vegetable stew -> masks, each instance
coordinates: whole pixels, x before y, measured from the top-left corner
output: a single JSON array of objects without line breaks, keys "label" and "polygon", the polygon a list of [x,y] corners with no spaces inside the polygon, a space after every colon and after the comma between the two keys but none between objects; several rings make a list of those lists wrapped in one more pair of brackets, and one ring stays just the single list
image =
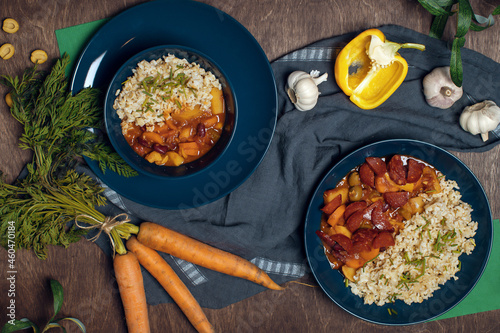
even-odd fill
[{"label": "vegetable stew", "polygon": [[204,155],[216,144],[220,137],[223,130],[225,119],[225,106],[223,94],[220,89],[213,88],[211,93],[212,95],[212,104],[211,108],[208,112],[202,110],[197,106],[174,111],[165,117],[167,120],[162,123],[155,124],[151,130],[145,126],[131,125],[125,134],[126,140],[136,153],[143,157],[151,163],[168,166],[177,166],[194,161]]},{"label": "vegetable stew", "polygon": [[376,258],[380,252],[395,244],[394,238],[404,226],[403,221],[410,219],[414,214],[423,212],[423,199],[418,195],[423,192],[429,193],[441,191],[436,169],[420,160],[413,157],[401,155],[395,155],[391,157],[367,157],[362,165],[355,168],[340,181],[335,188],[324,191],[324,203],[320,229],[316,233],[322,241],[326,255],[333,269],[339,269],[348,280],[352,281],[357,269],[361,268],[368,262]]}]

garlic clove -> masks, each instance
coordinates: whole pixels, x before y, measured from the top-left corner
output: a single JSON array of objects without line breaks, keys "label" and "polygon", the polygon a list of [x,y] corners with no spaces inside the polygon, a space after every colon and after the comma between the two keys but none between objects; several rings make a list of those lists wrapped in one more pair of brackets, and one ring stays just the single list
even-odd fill
[{"label": "garlic clove", "polygon": [[316,104],[320,93],[317,85],[327,80],[328,74],[326,73],[319,77],[319,71],[313,71],[309,74],[302,71],[294,71],[288,76],[286,91],[291,101],[299,111],[307,111],[313,108]]},{"label": "garlic clove", "polygon": [[484,101],[464,108],[459,120],[460,126],[466,131],[474,135],[480,134],[483,141],[488,141],[488,132],[496,129],[496,128],[500,123],[500,108],[492,101],[486,100]]},{"label": "garlic clove", "polygon": [[423,91],[426,101],[430,106],[443,109],[449,108],[458,100],[463,96],[463,88],[455,85],[451,78],[449,66],[436,68],[424,77],[423,82]]},{"label": "garlic clove", "polygon": [[293,89],[287,86],[286,91],[290,99],[293,104],[297,103],[297,98],[295,93]]}]

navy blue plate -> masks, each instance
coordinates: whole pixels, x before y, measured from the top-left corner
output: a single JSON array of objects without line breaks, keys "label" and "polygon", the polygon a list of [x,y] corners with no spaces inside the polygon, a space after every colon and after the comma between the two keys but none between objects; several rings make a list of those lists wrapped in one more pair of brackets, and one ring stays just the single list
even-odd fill
[{"label": "navy blue plate", "polygon": [[[305,225],[305,243],[307,257],[314,276],[325,293],[338,305],[346,311],[359,318],[373,323],[387,325],[407,325],[428,321],[441,315],[455,306],[472,290],[480,278],[488,262],[493,240],[493,227],[490,206],[481,184],[467,166],[453,155],[438,147],[427,143],[413,140],[396,139],[374,143],[357,150],[344,158],[332,168],[324,178],[314,193],[308,209]],[[381,306],[364,304],[361,298],[351,293],[350,289],[344,286],[343,277],[338,271],[332,270],[325,256],[321,242],[315,232],[320,228],[321,210],[323,203],[323,191],[332,188],[349,172],[355,167],[363,163],[366,157],[371,156],[381,157],[394,154],[410,155],[429,163],[442,172],[447,179],[454,180],[458,183],[463,201],[470,204],[473,208],[472,220],[478,222],[478,229],[474,238],[477,246],[471,255],[462,255],[460,259],[462,263],[461,271],[457,273],[459,280],[451,280],[434,293],[433,297],[425,301],[408,305],[401,301]],[[397,314],[390,314],[388,308],[396,310]]]},{"label": "navy blue plate", "polygon": [[109,170],[103,174],[95,161],[86,160],[93,172],[111,188],[123,196],[138,203],[163,209],[180,209],[197,207],[219,199],[233,191],[250,176],[260,163],[268,149],[276,125],[277,115],[277,92],[273,73],[267,57],[254,37],[237,21],[225,13],[209,5],[189,0],[165,0],[144,3],[131,8],[110,19],[93,37],[78,60],[71,85],[72,92],[77,92],[85,87],[96,87],[105,91],[117,71],[125,61],[141,51],[158,45],[173,44],[193,48],[208,56],[219,65],[232,84],[238,107],[238,125],[225,153],[201,172],[178,179],[172,178],[160,179],[142,174],[132,178],[124,178]]}]

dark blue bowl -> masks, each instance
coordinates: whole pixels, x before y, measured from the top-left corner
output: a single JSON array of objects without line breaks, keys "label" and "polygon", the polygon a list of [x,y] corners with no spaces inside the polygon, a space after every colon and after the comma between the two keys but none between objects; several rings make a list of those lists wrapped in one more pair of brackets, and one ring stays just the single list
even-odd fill
[{"label": "dark blue bowl", "polygon": [[[480,278],[488,262],[493,240],[493,227],[490,207],[482,186],[467,166],[453,155],[438,147],[427,143],[413,140],[396,139],[374,143],[357,150],[344,158],[331,169],[321,182],[314,193],[308,209],[305,225],[305,243],[307,257],[312,271],[319,284],[326,294],[338,305],[346,311],[359,318],[374,323],[386,325],[408,325],[428,321],[441,315],[455,306],[472,290]],[[463,201],[471,205],[473,209],[472,220],[478,222],[478,228],[474,238],[477,246],[471,255],[461,255],[462,268],[457,274],[459,280],[451,280],[445,283],[439,290],[435,291],[433,297],[420,303],[408,305],[401,301],[381,306],[364,304],[362,298],[351,293],[350,289],[344,286],[343,277],[338,271],[332,270],[325,256],[321,242],[315,233],[320,228],[321,210],[324,191],[334,187],[349,172],[355,167],[363,163],[366,157],[371,156],[383,157],[394,154],[410,155],[430,163],[445,175],[447,179],[454,180],[458,183]],[[397,314],[390,314],[388,308],[396,310]]]},{"label": "dark blue bowl", "polygon": [[[237,108],[236,99],[230,81],[219,66],[207,56],[192,48],[175,45],[162,45],[147,49],[133,56],[124,63],[113,77],[106,93],[104,108],[105,127],[110,141],[117,153],[133,168],[139,172],[152,177],[182,177],[192,175],[203,170],[207,166],[217,160],[225,151],[234,134],[237,121]],[[226,109],[226,116],[223,131],[219,140],[207,153],[195,161],[175,167],[171,166],[161,166],[149,162],[139,155],[130,147],[122,133],[121,126],[121,120],[113,107],[116,97],[116,92],[133,72],[139,62],[157,60],[171,53],[181,59],[185,59],[191,63],[197,63],[204,69],[213,73],[220,82],[224,96]]]}]

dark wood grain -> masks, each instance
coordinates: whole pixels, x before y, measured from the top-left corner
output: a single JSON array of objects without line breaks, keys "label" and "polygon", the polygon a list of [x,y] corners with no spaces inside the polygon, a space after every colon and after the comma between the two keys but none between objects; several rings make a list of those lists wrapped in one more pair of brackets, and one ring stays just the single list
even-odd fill
[{"label": "dark wood grain", "polygon": [[[258,41],[271,61],[289,52],[318,40],[343,33],[386,24],[397,24],[428,34],[431,17],[415,0],[371,1],[363,0],[311,0],[307,1],[281,0],[242,0],[238,1],[206,0],[205,2],[226,12],[244,25]],[[121,304],[112,272],[111,260],[95,245],[83,240],[66,248],[50,248],[48,260],[41,261],[28,251],[17,251],[16,312],[17,318],[28,317],[41,324],[51,316],[52,302],[48,280],[55,277],[64,287],[66,297],[61,314],[75,316],[85,323],[88,332],[126,332]],[[399,332],[402,328],[382,327],[359,320],[340,309],[318,288],[291,283],[284,292],[266,292],[219,310],[206,309],[207,316],[219,332],[267,332],[271,331],[316,332],[336,331],[343,332]],[[112,16],[129,7],[144,1],[136,0],[57,0],[47,1],[25,0],[0,0],[0,19],[11,17],[19,21],[22,29],[12,36],[0,31],[0,44],[10,42],[16,47],[16,55],[8,61],[0,60],[0,74],[19,75],[29,64],[29,53],[38,47],[46,50],[52,60],[60,56],[54,30]],[[21,128],[11,116],[5,104],[0,100],[0,168],[9,182],[13,181],[30,157],[30,152],[20,150],[17,146]],[[455,153],[476,174],[483,185],[490,201],[494,218],[500,217],[500,172],[497,166],[500,159],[500,146],[483,153]],[[500,309],[499,310],[406,327],[404,332],[500,332]],[[153,332],[191,332],[192,328],[174,303],[149,307]],[[500,23],[487,30],[467,35],[466,46],[500,62]],[[8,319],[4,314],[8,300],[5,293],[9,286],[6,280],[7,251],[0,249],[0,266],[2,277],[0,281],[0,326]],[[475,13],[487,16],[499,2],[492,0],[471,0]],[[452,21],[445,31],[445,39],[453,36]],[[300,281],[315,285],[313,278],[308,275]],[[71,324],[66,324],[70,332],[78,332]],[[0,97],[6,94],[5,88],[0,86]],[[41,67],[48,70],[49,62]]]}]

